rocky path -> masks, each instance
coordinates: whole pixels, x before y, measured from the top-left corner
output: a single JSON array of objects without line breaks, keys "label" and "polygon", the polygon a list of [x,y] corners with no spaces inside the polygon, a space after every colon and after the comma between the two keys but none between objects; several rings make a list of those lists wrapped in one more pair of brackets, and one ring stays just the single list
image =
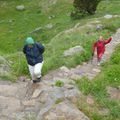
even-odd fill
[{"label": "rocky path", "polygon": [[[96,56],[92,62],[84,63],[81,65],[79,65],[75,68],[68,69],[68,68],[64,66],[54,71],[52,71],[45,76],[43,78],[41,82],[37,84],[31,84],[33,83],[27,80],[25,82],[17,81],[19,82],[12,84],[14,83],[0,81],[0,120],[89,120],[89,119],[83,112],[79,110],[76,106],[77,101],[81,99],[82,95],[74,85],[74,81],[84,76],[88,77],[91,80],[98,74],[102,71],[101,70],[100,66],[97,66],[96,60]],[[107,47],[106,52],[104,56],[104,60],[105,62],[108,58],[109,59],[117,44],[120,43],[120,29],[118,29],[117,33],[113,36],[113,40],[112,41]],[[64,82],[64,86],[62,87],[56,87],[54,83],[58,80],[60,80]],[[119,95],[119,90],[118,93]]]}]

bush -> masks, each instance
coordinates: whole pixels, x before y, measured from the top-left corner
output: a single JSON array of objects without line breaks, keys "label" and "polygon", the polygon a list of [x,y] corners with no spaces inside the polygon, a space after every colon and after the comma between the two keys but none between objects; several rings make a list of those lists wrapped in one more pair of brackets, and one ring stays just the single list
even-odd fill
[{"label": "bush", "polygon": [[73,5],[75,9],[75,11],[71,13],[71,16],[74,18],[80,18],[86,15],[87,14],[92,15],[93,13],[94,15],[97,8],[97,6],[101,0],[74,0]]}]

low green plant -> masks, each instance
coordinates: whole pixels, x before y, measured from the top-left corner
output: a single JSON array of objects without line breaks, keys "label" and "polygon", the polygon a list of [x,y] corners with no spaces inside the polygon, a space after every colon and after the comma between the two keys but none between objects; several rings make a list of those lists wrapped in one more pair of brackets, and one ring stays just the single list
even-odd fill
[{"label": "low green plant", "polygon": [[55,104],[58,104],[62,102],[64,100],[62,99],[57,99],[55,102]]},{"label": "low green plant", "polygon": [[55,86],[60,87],[64,86],[64,82],[60,80],[58,80],[55,82]]}]

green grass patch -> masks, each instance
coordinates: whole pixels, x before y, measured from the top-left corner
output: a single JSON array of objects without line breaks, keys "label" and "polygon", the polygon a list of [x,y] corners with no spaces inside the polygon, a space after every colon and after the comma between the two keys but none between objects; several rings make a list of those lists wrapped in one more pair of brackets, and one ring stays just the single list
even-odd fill
[{"label": "green grass patch", "polygon": [[59,103],[63,102],[63,99],[57,99],[55,102],[55,104],[59,104]]},{"label": "green grass patch", "polygon": [[58,80],[55,82],[55,86],[60,87],[64,86],[64,82],[60,80]]}]

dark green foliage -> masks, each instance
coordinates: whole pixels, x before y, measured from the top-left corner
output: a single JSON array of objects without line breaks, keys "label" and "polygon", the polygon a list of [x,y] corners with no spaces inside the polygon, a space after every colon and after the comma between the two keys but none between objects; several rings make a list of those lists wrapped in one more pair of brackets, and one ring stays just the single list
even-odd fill
[{"label": "dark green foliage", "polygon": [[94,15],[97,8],[98,3],[102,0],[74,0],[73,6],[75,7],[75,11],[71,13],[71,16],[74,18],[80,18],[86,15],[87,14],[92,15],[93,13]]}]

